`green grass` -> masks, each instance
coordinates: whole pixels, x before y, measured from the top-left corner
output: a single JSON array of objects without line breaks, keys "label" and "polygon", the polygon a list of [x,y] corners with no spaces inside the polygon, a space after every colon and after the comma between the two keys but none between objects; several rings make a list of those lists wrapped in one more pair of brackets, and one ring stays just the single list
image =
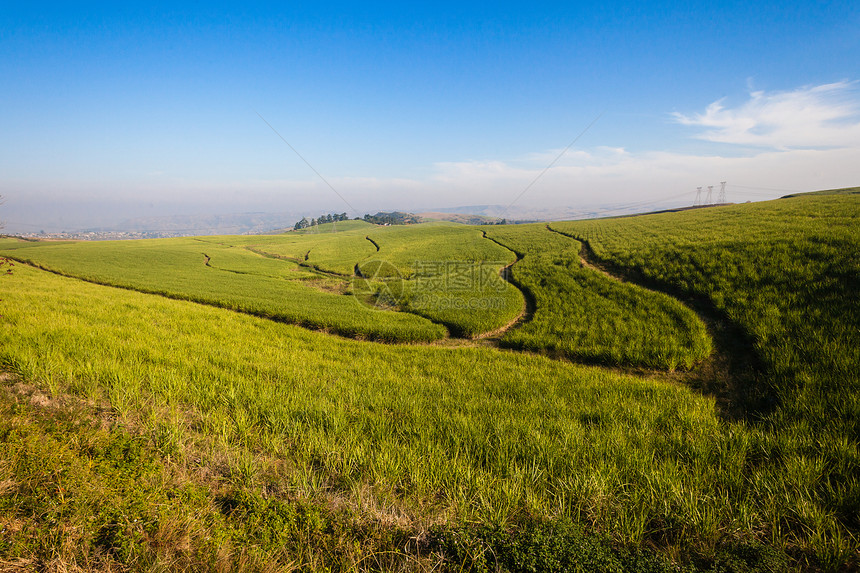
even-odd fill
[{"label": "green grass", "polygon": [[757,427],[768,445],[763,455],[776,461],[788,496],[782,510],[787,516],[777,525],[800,544],[813,547],[826,559],[845,559],[836,548],[852,547],[856,557],[860,507],[860,330],[860,198],[850,193],[804,195],[765,203],[611,220],[551,224],[554,229],[588,239],[597,255],[648,281],[707,298],[748,334],[762,366],[758,380]]},{"label": "green grass", "polygon": [[[67,395],[46,396],[37,388],[17,382],[14,386],[0,385],[0,561],[0,568],[11,570],[206,570],[291,570],[362,571],[367,570],[492,571],[501,563],[507,571],[557,570],[610,568],[615,571],[681,571],[678,566],[654,551],[616,547],[609,536],[588,532],[568,520],[526,519],[515,528],[449,524],[432,526],[426,549],[414,543],[416,531],[354,508],[332,508],[329,503],[278,490],[278,474],[269,467],[256,475],[259,464],[249,460],[248,454],[203,441],[192,443],[186,430],[180,443],[172,426],[162,420],[148,428],[117,418],[110,409]],[[741,564],[769,559],[770,572],[784,555],[760,550]],[[712,571],[724,571],[720,567],[737,549],[717,555]]]},{"label": "green grass", "polygon": [[380,227],[375,228],[366,235],[380,246],[378,257],[394,266],[402,277],[409,278],[416,274],[415,262],[435,262],[456,261],[477,263],[491,261],[507,264],[516,260],[512,252],[485,239],[479,228],[444,222],[433,222],[417,225]]},{"label": "green grass", "polygon": [[671,297],[607,277],[592,269],[583,267],[579,254],[581,247],[579,242],[548,230],[544,224],[511,226],[492,226],[486,231],[489,237],[519,253],[524,258],[511,269],[513,278],[534,297],[536,308],[532,320],[505,335],[502,342],[505,346],[560,355],[576,360],[613,365],[627,365],[673,370],[677,368],[690,369],[697,362],[707,357],[711,350],[711,341],[704,325],[695,313]]},{"label": "green grass", "polygon": [[293,263],[269,257],[259,256],[253,256],[248,249],[238,246],[230,246],[208,243],[201,240],[199,245],[188,244],[189,248],[199,248],[207,259],[205,264],[214,269],[236,273],[289,280],[301,281],[314,280],[320,278],[319,274]]},{"label": "green grass", "polygon": [[[0,569],[6,570],[206,570],[353,570],[364,561],[390,568],[412,556],[402,554],[407,532],[389,524],[360,520],[356,514],[288,494],[273,498],[242,484],[242,462],[204,442],[176,444],[174,429],[162,419],[143,429],[96,404],[65,395],[50,398],[33,386],[17,383],[12,387],[0,385]],[[177,461],[178,445],[198,458]]]},{"label": "green grass", "polygon": [[366,231],[374,228],[377,226],[362,220],[349,220],[332,223],[327,223],[292,232],[299,234],[314,235],[332,233],[338,233],[346,231]]},{"label": "green grass", "polygon": [[783,198],[807,197],[812,196],[835,195],[856,195],[860,194],[860,187],[852,187],[848,188],[834,189],[828,190],[824,190],[813,192],[788,195]]},{"label": "green grass", "polygon": [[376,252],[375,246],[367,240],[366,227],[372,227],[362,221],[362,225],[350,230],[340,230],[340,224],[336,233],[326,232],[289,233],[281,235],[247,238],[230,238],[231,242],[244,245],[256,252],[288,258],[308,264],[321,270],[351,277],[354,273],[355,265],[363,260],[373,256]]},{"label": "green grass", "polygon": [[[859,397],[860,200],[844,193],[624,219],[550,224],[557,231],[587,240],[600,259],[631,279],[672,292],[704,298],[748,336],[760,364],[757,393],[769,398],[750,417],[736,421],[721,418],[715,399],[683,385],[677,375],[636,376],[485,346],[386,345],[343,339],[231,310],[93,284],[20,265],[0,277],[0,369],[12,372],[44,398],[15,398],[14,380],[2,380],[0,430],[0,527],[0,565],[24,558],[34,567],[238,569],[289,568],[348,570],[510,570],[579,567],[631,570],[771,571],[794,567],[837,571],[855,569],[860,561]],[[256,266],[244,248],[259,237],[154,242],[38,244],[1,240],[0,252],[94,272],[196,288],[209,273],[231,278],[218,285],[292,284],[308,292],[309,270],[288,261],[262,257]],[[579,269],[577,241],[539,227],[488,228],[490,235],[526,256],[512,268],[518,281],[532,280],[540,318],[540,294],[583,289],[576,305],[598,292],[611,305],[607,317],[624,304],[626,284],[578,281]],[[461,257],[453,235],[420,253],[480,264],[492,255],[478,229],[463,227]],[[429,240],[433,229],[416,225],[413,231],[375,229],[381,254],[387,247],[397,268],[410,266],[409,245]],[[669,310],[634,288],[628,316],[669,329],[652,314]],[[65,415],[59,405],[76,398],[86,405]],[[561,310],[542,320],[551,325],[567,313]],[[180,272],[193,259],[197,274]],[[637,316],[639,304],[656,310]]]},{"label": "green grass", "polygon": [[423,275],[415,275],[403,284],[404,290],[401,305],[406,310],[446,325],[452,333],[464,337],[471,338],[498,330],[513,322],[524,310],[525,304],[522,293],[515,287],[499,278],[500,267],[498,261],[477,263],[457,261],[425,264]]},{"label": "green grass", "polygon": [[[105,284],[203,302],[350,336],[402,342],[433,340],[446,335],[446,329],[455,336],[474,337],[495,330],[513,321],[525,306],[520,292],[497,276],[503,266],[514,259],[513,253],[486,239],[475,229],[447,223],[433,223],[404,227],[378,227],[363,222],[346,225],[322,225],[317,231],[269,236],[237,237],[207,237],[150,241],[87,243],[27,243],[8,241],[0,243],[1,252],[68,275]],[[363,277],[352,276],[359,267]],[[375,239],[365,233],[370,228]]]},{"label": "green grass", "polygon": [[485,239],[479,229],[451,223],[437,222],[406,226],[377,227],[367,235],[379,248],[379,252],[359,266],[363,275],[375,278],[376,287],[389,295],[405,310],[444,324],[457,336],[473,337],[498,329],[512,322],[524,310],[524,302],[521,292],[498,276],[501,269],[515,260],[515,255],[509,250]]},{"label": "green grass", "polygon": [[[0,282],[3,297],[0,363],[53,395],[65,391],[94,400],[107,400],[119,416],[140,416],[142,425],[169,437],[167,451],[181,452],[183,443],[198,431],[227,448],[238,448],[281,459],[280,487],[313,499],[333,494],[360,508],[373,505],[414,517],[417,523],[461,519],[505,525],[527,514],[569,518],[626,543],[639,543],[654,536],[706,551],[724,541],[763,535],[771,500],[785,494],[768,479],[769,465],[761,471],[748,466],[760,445],[741,427],[721,424],[711,400],[682,387],[534,357],[478,348],[462,349],[386,346],[344,340],[219,309],[93,285],[23,267]],[[239,465],[239,475],[253,476],[256,469]]]},{"label": "green grass", "polygon": [[[338,223],[336,232],[332,232],[332,224],[319,225],[319,230],[309,231],[291,232],[275,235],[212,237],[198,237],[200,241],[236,246],[274,258],[294,261],[327,272],[351,277],[357,263],[373,255],[377,250],[367,238],[367,229],[375,227],[364,222],[350,221]],[[348,225],[343,223],[357,223]]]},{"label": "green grass", "polygon": [[811,195],[765,203],[596,222],[552,224],[553,228],[578,236],[588,236],[597,255],[642,275],[647,279],[705,297],[749,333],[768,373],[766,381],[777,403],[814,427],[836,426],[839,434],[856,440],[860,435],[860,411],[857,400],[860,389],[860,335],[856,326],[860,323],[860,250],[860,199],[850,195],[815,196]]},{"label": "green grass", "polygon": [[[362,222],[350,229],[332,233],[330,224],[320,226],[320,232],[290,233],[279,236],[203,239],[237,245],[271,257],[287,258],[318,269],[351,277],[357,267],[364,278],[352,283],[369,305],[406,311],[445,325],[454,336],[473,337],[498,329],[514,320],[523,309],[524,301],[519,291],[500,278],[498,274],[502,267],[514,260],[514,253],[488,240],[476,228],[448,223],[430,223],[418,225],[382,227]],[[246,265],[258,265],[253,260]]]},{"label": "green grass", "polygon": [[293,262],[268,258],[212,240],[205,242],[193,239],[170,239],[114,242],[36,243],[23,243],[6,240],[0,243],[0,251],[61,273],[95,282],[219,306],[281,321],[327,330],[344,335],[390,341],[425,341],[437,339],[447,334],[444,328],[418,316],[376,309],[359,303],[353,297],[326,291],[346,288],[346,282],[336,283],[308,272]]}]

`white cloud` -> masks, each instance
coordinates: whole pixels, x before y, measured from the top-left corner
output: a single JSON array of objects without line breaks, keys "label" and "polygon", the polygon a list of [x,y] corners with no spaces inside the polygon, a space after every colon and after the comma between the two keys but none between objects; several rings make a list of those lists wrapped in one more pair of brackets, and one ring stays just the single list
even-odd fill
[{"label": "white cloud", "polygon": [[[717,184],[722,180],[747,186],[775,187],[792,190],[807,190],[856,184],[856,175],[852,168],[857,156],[854,149],[813,150],[800,149],[785,151],[766,151],[746,157],[724,157],[717,155],[698,155],[664,152],[626,153],[611,160],[606,157],[587,165],[562,165],[549,170],[524,198],[532,202],[561,204],[556,201],[566,196],[577,202],[585,201],[596,203],[603,197],[627,200],[637,197],[659,198],[688,190],[693,194],[697,185]],[[451,184],[454,193],[469,190],[495,195],[496,202],[511,200],[540,173],[541,169],[501,168],[496,161],[491,167],[482,162],[440,163],[433,181]],[[502,171],[507,175],[499,180]]]},{"label": "white cloud", "polygon": [[[705,129],[696,137],[711,142],[759,148],[755,151],[735,152],[728,156],[720,153],[724,148],[715,147],[712,153],[689,154],[663,151],[632,152],[620,147],[598,147],[586,150],[570,150],[517,202],[517,206],[592,205],[638,201],[673,201],[678,204],[693,200],[697,186],[719,185],[720,181],[728,181],[728,200],[736,202],[778,196],[785,193],[767,190],[805,191],[858,185],[856,162],[860,154],[860,99],[855,82],[839,82],[782,92],[753,91],[748,101],[736,108],[728,108],[723,101],[714,102],[702,113],[690,116],[674,114],[677,123]],[[467,161],[436,164],[436,175],[427,184],[442,183],[448,188],[440,188],[433,198],[454,200],[467,194],[475,198],[472,203],[493,203],[506,205],[520,194],[562,150],[551,149],[527,155],[515,161]]]},{"label": "white cloud", "polygon": [[843,81],[824,85],[803,87],[792,91],[774,92],[754,91],[747,102],[736,108],[726,107],[725,100],[719,100],[709,105],[704,112],[688,115],[676,112],[671,115],[676,122],[687,126],[705,128],[697,137],[701,139],[714,142],[785,149],[836,147],[858,147],[860,143],[860,103],[855,82]]}]

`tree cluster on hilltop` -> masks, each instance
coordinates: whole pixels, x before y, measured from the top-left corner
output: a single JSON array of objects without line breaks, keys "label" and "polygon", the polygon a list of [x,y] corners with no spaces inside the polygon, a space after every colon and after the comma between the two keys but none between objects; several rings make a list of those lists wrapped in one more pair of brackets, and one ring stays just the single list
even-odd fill
[{"label": "tree cluster on hilltop", "polygon": [[419,217],[411,213],[399,212],[379,212],[374,215],[365,214],[363,218],[365,222],[381,225],[401,225],[416,224],[421,222]]},{"label": "tree cluster on hilltop", "polygon": [[344,221],[348,220],[348,216],[345,212],[340,214],[326,214],[322,215],[318,218],[312,218],[309,222],[305,216],[293,226],[295,230],[299,230],[323,224]]},{"label": "tree cluster on hilltop", "polygon": [[[363,220],[369,223],[380,225],[403,225],[416,224],[421,222],[421,218],[414,214],[406,212],[396,212],[378,212],[374,215],[366,214],[363,216]],[[340,214],[325,214],[317,218],[313,218],[309,221],[305,216],[293,226],[295,230],[301,230],[328,223],[344,221],[348,220],[348,216],[345,212]]]}]

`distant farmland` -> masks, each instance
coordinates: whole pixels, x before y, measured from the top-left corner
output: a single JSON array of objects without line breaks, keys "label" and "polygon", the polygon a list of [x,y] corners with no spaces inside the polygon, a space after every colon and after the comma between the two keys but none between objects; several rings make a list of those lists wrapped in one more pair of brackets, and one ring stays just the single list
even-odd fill
[{"label": "distant farmland", "polygon": [[105,242],[39,242],[0,238],[0,256],[9,258],[0,280],[0,569],[442,571],[756,571],[857,569],[860,547],[860,194],[844,190],[760,203],[611,219],[520,225],[466,225],[449,222],[383,227],[360,221],[321,225],[302,233]]}]

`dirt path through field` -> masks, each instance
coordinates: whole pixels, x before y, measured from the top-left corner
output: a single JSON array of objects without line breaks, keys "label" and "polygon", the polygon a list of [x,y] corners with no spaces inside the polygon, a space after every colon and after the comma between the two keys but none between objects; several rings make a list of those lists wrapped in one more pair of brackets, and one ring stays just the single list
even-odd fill
[{"label": "dirt path through field", "polygon": [[[527,314],[529,320],[533,313],[529,313],[529,304],[524,294],[520,291],[523,296],[523,304],[522,308],[516,317],[501,327],[494,330],[483,333],[473,337],[473,340],[483,340],[500,339],[509,330],[515,326],[527,321]],[[511,279],[511,267],[520,260],[518,256],[516,261],[507,265],[500,270],[499,275],[502,279],[506,281],[516,288],[518,288]]]},{"label": "dirt path through field", "polygon": [[376,252],[380,252],[380,248],[379,244],[368,236],[367,236],[364,238],[368,241],[375,247],[376,251]]},{"label": "dirt path through field", "polygon": [[348,280],[353,276],[322,269],[312,263],[308,262],[310,250],[306,252],[303,258],[298,258],[266,252],[254,246],[245,246],[246,250],[262,257],[291,262],[307,270],[323,276],[335,279]]},{"label": "dirt path through field", "polygon": [[515,255],[516,260],[502,268],[499,273],[500,277],[510,284],[520,292],[523,298],[524,304],[523,308],[517,317],[502,327],[489,332],[483,333],[473,338],[476,340],[492,340],[497,341],[505,335],[509,330],[532,320],[536,309],[536,303],[533,294],[513,277],[513,267],[523,259],[524,254],[517,252],[496,240],[488,236],[485,231],[482,231],[483,237],[488,240],[511,252]]},{"label": "dirt path through field", "polygon": [[721,415],[725,418],[735,420],[753,420],[759,418],[775,406],[775,399],[764,392],[760,377],[763,370],[760,359],[754,350],[752,338],[704,296],[694,296],[671,285],[658,282],[630,269],[625,268],[596,256],[588,240],[561,232],[547,225],[548,230],[581,242],[580,260],[584,266],[614,280],[633,283],[639,286],[674,298],[695,312],[706,326],[713,342],[713,350],[710,356],[698,364],[691,371],[661,372],[661,378],[682,383],[715,398]]}]

